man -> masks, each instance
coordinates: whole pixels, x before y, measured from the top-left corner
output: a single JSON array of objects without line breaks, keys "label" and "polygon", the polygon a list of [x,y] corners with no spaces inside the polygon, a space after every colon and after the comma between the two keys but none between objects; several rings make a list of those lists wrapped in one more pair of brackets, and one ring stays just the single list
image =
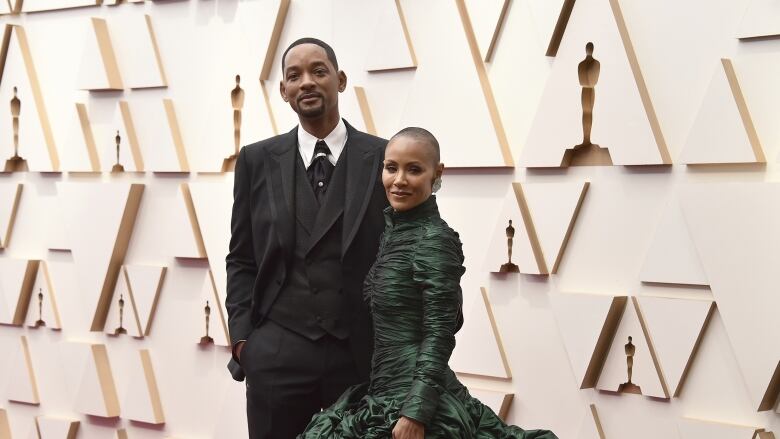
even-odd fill
[{"label": "man", "polygon": [[246,377],[249,434],[251,438],[288,439],[302,432],[313,414],[333,403],[348,386],[368,380],[372,343],[370,315],[362,296],[362,282],[377,253],[379,237],[384,227],[383,210],[387,205],[380,177],[385,140],[360,132],[340,118],[337,95],[346,88],[347,76],[339,69],[333,49],[321,40],[306,38],[293,42],[282,56],[281,96],[298,115],[299,125],[289,132],[242,148],[236,162],[230,248],[227,258],[227,306],[233,357],[228,367],[236,381]]}]

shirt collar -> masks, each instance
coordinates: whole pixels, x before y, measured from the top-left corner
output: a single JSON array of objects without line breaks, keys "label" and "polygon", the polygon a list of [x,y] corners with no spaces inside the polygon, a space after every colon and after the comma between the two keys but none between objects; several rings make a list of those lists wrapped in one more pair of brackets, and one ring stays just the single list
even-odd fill
[{"label": "shirt collar", "polygon": [[[323,139],[330,149],[331,153],[328,157],[329,161],[335,166],[345,146],[347,139],[347,129],[343,119],[339,119],[339,121],[335,128]],[[305,131],[299,123],[297,131],[298,144],[300,154],[306,168],[310,165],[316,143],[320,139]]]}]

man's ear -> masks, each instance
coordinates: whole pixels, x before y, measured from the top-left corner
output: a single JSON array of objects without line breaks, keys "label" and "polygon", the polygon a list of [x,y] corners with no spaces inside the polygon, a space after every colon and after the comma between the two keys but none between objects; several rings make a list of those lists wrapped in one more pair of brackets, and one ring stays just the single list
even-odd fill
[{"label": "man's ear", "polygon": [[279,85],[280,89],[280,94],[282,98],[285,102],[289,102],[288,99],[288,98],[284,84],[284,80],[280,80],[280,84]]},{"label": "man's ear", "polygon": [[436,178],[441,178],[444,168],[445,168],[444,163],[439,163],[437,166],[437,168],[435,174]]},{"label": "man's ear", "polygon": [[339,92],[344,92],[346,88],[347,84],[347,77],[343,70],[339,70],[338,72],[339,86]]}]

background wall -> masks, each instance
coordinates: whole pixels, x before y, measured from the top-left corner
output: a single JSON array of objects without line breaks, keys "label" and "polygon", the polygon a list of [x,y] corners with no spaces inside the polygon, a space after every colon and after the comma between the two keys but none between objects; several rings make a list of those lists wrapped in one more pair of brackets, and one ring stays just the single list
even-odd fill
[{"label": "background wall", "polygon": [[[245,436],[243,385],[229,378],[223,303],[232,175],[222,164],[234,151],[231,93],[238,74],[243,93],[241,145],[294,128],[296,116],[278,96],[281,51],[296,38],[315,35],[333,44],[351,85],[341,98],[342,115],[355,126],[387,137],[406,124],[427,127],[441,140],[447,171],[439,198],[443,216],[462,236],[467,263],[463,285],[466,319],[451,363],[467,385],[517,425],[550,428],[562,438],[748,438],[780,429],[777,399],[780,388],[780,300],[776,290],[780,213],[777,157],[780,146],[780,10],[773,0],[576,0],[197,0],[120,2],[88,0],[9,0],[0,4],[5,33],[0,91],[0,156],[13,155],[12,88],[20,99],[19,150],[31,172],[0,173],[0,378],[0,437],[91,438],[229,438]],[[582,143],[580,88],[577,71],[589,41],[601,66],[595,93],[592,141],[608,151],[614,166],[560,166],[567,149]],[[635,347],[633,380],[643,395],[617,391],[627,379],[625,347],[629,335]],[[506,220],[514,224],[513,258],[522,273],[495,274],[506,259]],[[200,345],[207,299],[214,345]],[[115,174],[117,131],[124,173]],[[127,334],[118,336],[120,295]]]}]

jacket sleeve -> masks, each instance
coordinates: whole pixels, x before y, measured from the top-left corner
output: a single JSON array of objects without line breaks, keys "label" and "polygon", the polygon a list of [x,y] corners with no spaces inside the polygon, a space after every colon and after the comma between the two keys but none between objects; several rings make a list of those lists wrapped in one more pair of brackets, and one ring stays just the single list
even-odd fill
[{"label": "jacket sleeve", "polygon": [[456,233],[450,230],[435,230],[425,234],[415,253],[413,265],[413,276],[421,291],[423,306],[423,336],[419,351],[411,388],[404,401],[400,413],[403,416],[414,419],[427,425],[435,414],[439,400],[439,389],[443,387],[449,360],[455,345],[455,337],[462,305],[462,293],[459,280],[464,272],[461,244]]},{"label": "jacket sleeve", "polygon": [[237,342],[247,339],[253,328],[251,320],[252,291],[257,272],[253,241],[250,202],[252,175],[251,170],[247,163],[246,148],[242,148],[236,161],[234,178],[233,201],[231,224],[231,237],[226,262],[227,279],[225,304],[228,315],[231,343],[234,347]]}]

